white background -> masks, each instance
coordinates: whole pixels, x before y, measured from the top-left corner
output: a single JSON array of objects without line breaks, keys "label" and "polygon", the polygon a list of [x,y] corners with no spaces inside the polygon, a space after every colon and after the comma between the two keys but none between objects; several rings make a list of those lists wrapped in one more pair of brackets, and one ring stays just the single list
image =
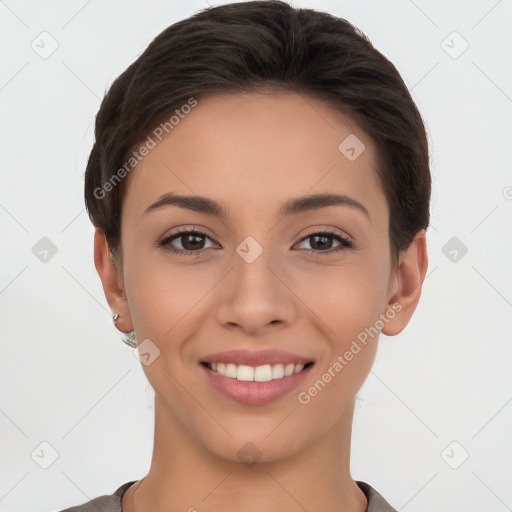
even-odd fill
[{"label": "white background", "polygon": [[[46,1],[0,0],[0,81],[1,157],[0,217],[1,253],[0,278],[0,511],[31,511],[60,510],[112,492],[123,483],[140,478],[149,470],[153,437],[152,391],[131,349],[120,341],[93,264],[93,230],[83,206],[83,172],[93,140],[94,118],[106,89],[160,32],[170,24],[208,6],[205,1]],[[375,366],[358,396],[353,436],[352,477],[369,482],[398,510],[424,512],[435,510],[499,512],[512,509],[512,424],[512,324],[511,242],[512,192],[512,85],[511,48],[512,4],[511,0],[450,1],[393,0],[389,1],[295,0],[292,5],[325,10],[357,24],[401,72],[424,118],[429,133],[433,179],[432,224],[428,234],[430,265],[420,306],[407,329],[396,338],[381,337]],[[48,59],[41,58],[30,46],[46,30],[60,45]],[[45,264],[31,250],[42,237],[48,237],[58,250]],[[35,451],[49,456],[54,449],[59,458],[46,470],[30,456]],[[455,236],[468,250],[454,262],[452,246],[442,249]],[[455,470],[451,467],[459,464],[466,451],[470,457]],[[456,58],[466,40],[470,47]]]}]

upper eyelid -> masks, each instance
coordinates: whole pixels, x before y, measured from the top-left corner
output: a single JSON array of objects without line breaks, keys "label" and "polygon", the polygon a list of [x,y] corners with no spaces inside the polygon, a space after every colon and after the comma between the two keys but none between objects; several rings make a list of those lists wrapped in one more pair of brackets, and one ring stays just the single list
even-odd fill
[{"label": "upper eyelid", "polygon": [[304,236],[299,240],[302,241],[312,236],[319,234],[325,234],[340,237],[349,241],[353,240],[352,239],[349,235],[344,232],[339,230],[323,229],[318,229]]}]

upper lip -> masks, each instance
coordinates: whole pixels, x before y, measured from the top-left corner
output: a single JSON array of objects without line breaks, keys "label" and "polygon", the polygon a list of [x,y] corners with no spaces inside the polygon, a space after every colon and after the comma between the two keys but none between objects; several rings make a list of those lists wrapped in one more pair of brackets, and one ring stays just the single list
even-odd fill
[{"label": "upper lip", "polygon": [[266,364],[288,364],[292,363],[295,365],[300,364],[304,364],[315,361],[311,358],[304,357],[296,354],[281,350],[273,349],[266,349],[255,351],[240,349],[235,349],[226,351],[214,353],[206,355],[200,359],[200,363],[232,363],[237,365],[258,366]]}]

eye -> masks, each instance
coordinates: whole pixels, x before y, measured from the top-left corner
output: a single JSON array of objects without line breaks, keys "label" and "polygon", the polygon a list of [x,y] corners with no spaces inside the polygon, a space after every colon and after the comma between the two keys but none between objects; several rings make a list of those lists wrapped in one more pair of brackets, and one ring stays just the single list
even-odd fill
[{"label": "eye", "polygon": [[[204,233],[195,229],[184,229],[167,236],[158,243],[159,246],[175,254],[186,256],[189,255],[200,255],[204,253],[208,247],[204,247],[205,241],[211,239]],[[183,247],[181,248],[177,248],[172,244],[176,242]],[[217,244],[213,244],[209,247],[215,247]]]},{"label": "eye", "polygon": [[[313,240],[310,243],[313,248],[305,251],[317,255],[327,255],[342,251],[348,250],[354,248],[354,243],[348,238],[340,233],[328,231],[324,231],[320,232],[316,232],[308,235],[302,239],[300,243],[310,240]],[[333,240],[339,243],[336,249],[332,249]]]},{"label": "eye", "polygon": [[[167,236],[158,243],[159,246],[173,253],[182,256],[201,256],[210,247],[219,247],[214,243],[207,247],[204,244],[212,239],[203,232],[193,229],[184,229]],[[300,241],[299,244],[309,240],[313,249],[306,249],[306,252],[311,253],[317,256],[322,255],[326,255],[355,248],[354,243],[348,238],[340,233],[327,231],[322,231],[309,234]],[[333,249],[333,241],[338,243],[338,246]],[[177,247],[173,244],[178,244],[182,247]]]}]

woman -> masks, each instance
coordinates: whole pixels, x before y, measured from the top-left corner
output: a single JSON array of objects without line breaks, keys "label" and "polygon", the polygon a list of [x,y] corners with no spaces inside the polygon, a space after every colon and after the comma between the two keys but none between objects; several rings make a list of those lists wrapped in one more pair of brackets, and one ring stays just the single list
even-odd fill
[{"label": "woman", "polygon": [[183,510],[266,511],[331,510],[380,512],[396,510],[369,484],[350,476],[350,442],[355,396],[372,368],[380,332],[394,336],[406,327],[418,303],[427,266],[425,231],[429,220],[430,179],[428,145],[422,118],[395,67],[350,23],[325,13],[292,7],[281,1],[253,1],[210,8],[165,29],[111,86],[96,116],[95,141],[85,174],[85,200],[95,231],[95,262],[116,327],[124,333],[124,342],[137,347],[144,371],[155,392],[155,436],[151,469],[142,480],[126,482],[111,496],[102,496],[66,512],[93,510],[134,512]]}]

